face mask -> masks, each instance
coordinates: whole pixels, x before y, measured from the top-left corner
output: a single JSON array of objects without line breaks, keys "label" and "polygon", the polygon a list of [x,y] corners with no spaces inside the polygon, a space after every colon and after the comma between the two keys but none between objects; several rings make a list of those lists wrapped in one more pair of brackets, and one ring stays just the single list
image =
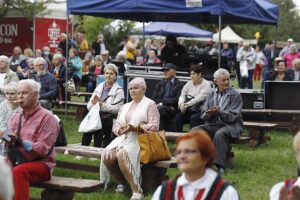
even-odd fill
[{"label": "face mask", "polygon": [[44,51],[43,54],[48,56],[50,53],[49,51]]}]

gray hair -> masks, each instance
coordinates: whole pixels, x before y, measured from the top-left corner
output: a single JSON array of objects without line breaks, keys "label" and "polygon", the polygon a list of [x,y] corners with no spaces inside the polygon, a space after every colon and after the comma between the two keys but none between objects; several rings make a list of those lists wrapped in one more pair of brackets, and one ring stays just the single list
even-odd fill
[{"label": "gray hair", "polygon": [[10,82],[10,83],[4,86],[4,91],[7,92],[17,92],[18,82]]},{"label": "gray hair", "polygon": [[13,182],[11,169],[5,160],[6,159],[2,156],[0,156],[0,178],[1,176],[0,183],[0,199],[9,200],[11,200],[13,196]]},{"label": "gray hair", "polygon": [[110,69],[114,71],[117,77],[118,73],[118,67],[114,64],[110,63],[106,65],[104,69],[104,73],[107,69]]},{"label": "gray hair", "polygon": [[54,54],[53,57],[53,59],[59,59],[61,61],[63,57],[62,55],[57,53],[58,54]]},{"label": "gray hair", "polygon": [[96,61],[103,62],[103,60],[101,56],[100,55],[96,55],[98,56],[95,56],[94,60]]},{"label": "gray hair", "polygon": [[129,82],[128,88],[129,88],[133,85],[136,84],[134,85],[139,85],[142,89],[146,90],[146,83],[144,78],[140,77],[137,77],[135,78]]},{"label": "gray hair", "polygon": [[218,70],[214,72],[214,79],[216,80],[220,78],[220,77],[224,75],[229,76],[231,75],[229,73],[226,69],[220,68]]},{"label": "gray hair", "polygon": [[25,80],[20,80],[18,84],[19,85],[26,84],[30,85],[31,88],[33,92],[38,92],[39,94],[41,86],[40,83],[37,82],[31,79],[23,79]]},{"label": "gray hair", "polygon": [[45,59],[41,57],[37,57],[34,61],[34,65],[40,64],[44,64],[45,67],[46,65],[46,60]]},{"label": "gray hair", "polygon": [[1,60],[7,63],[10,63],[10,61],[8,57],[4,55],[0,55],[0,60]]}]

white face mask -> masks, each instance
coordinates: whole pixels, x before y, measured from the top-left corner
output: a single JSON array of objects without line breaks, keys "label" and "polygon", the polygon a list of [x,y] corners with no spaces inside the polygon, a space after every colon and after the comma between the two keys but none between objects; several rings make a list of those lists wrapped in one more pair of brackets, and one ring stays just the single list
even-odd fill
[{"label": "white face mask", "polygon": [[43,54],[47,56],[51,53],[48,51],[44,51]]}]

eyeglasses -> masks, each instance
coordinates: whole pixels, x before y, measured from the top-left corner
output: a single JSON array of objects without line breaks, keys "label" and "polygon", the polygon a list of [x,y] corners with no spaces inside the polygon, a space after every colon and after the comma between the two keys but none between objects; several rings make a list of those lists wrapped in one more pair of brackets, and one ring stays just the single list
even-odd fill
[{"label": "eyeglasses", "polygon": [[15,95],[17,93],[11,93],[7,92],[6,95]]},{"label": "eyeglasses", "polygon": [[36,67],[40,66],[44,66],[44,64],[37,64],[33,66],[38,66]]},{"label": "eyeglasses", "polygon": [[184,154],[188,155],[198,153],[199,151],[200,150],[192,149],[185,149],[181,150],[176,150],[175,153],[176,157],[177,156],[183,153]]}]

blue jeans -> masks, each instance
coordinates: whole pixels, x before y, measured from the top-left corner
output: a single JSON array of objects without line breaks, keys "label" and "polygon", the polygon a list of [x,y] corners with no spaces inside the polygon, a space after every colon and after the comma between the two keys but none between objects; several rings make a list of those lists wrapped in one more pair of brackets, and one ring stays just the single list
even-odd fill
[{"label": "blue jeans", "polygon": [[249,89],[253,89],[253,77],[254,69],[250,69],[252,70],[248,70],[248,77],[246,78],[242,77],[241,80],[241,88],[244,89],[247,87]]}]

